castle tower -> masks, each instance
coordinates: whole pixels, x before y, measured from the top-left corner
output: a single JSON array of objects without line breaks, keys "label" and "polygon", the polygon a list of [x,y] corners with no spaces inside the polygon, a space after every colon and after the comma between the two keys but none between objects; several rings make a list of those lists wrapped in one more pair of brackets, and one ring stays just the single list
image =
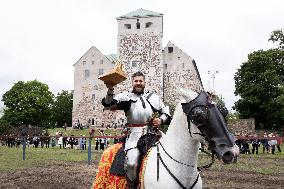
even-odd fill
[{"label": "castle tower", "polygon": [[118,24],[117,51],[119,59],[123,62],[125,66],[125,70],[128,75],[128,79],[119,85],[118,88],[122,91],[129,91],[132,89],[131,84],[131,75],[135,72],[139,70],[146,74],[146,86],[145,91],[151,91],[156,93],[162,97],[163,95],[163,82],[162,51],[163,23],[163,15],[159,13],[154,12],[143,9],[140,9],[121,16],[117,18]]}]

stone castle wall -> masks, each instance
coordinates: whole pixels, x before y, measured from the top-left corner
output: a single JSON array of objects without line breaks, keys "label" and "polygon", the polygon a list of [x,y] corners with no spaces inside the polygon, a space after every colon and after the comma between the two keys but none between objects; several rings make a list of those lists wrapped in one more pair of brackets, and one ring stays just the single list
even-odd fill
[{"label": "stone castle wall", "polygon": [[235,134],[254,134],[255,132],[255,119],[253,118],[249,118],[251,119],[242,119],[234,121],[228,123],[228,127],[230,131],[231,132]]}]

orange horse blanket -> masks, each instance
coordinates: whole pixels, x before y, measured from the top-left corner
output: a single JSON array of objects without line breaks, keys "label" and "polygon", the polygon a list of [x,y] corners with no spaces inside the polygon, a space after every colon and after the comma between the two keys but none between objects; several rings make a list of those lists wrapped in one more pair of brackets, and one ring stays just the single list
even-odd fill
[{"label": "orange horse blanket", "polygon": [[[122,144],[116,144],[106,149],[102,155],[98,168],[97,174],[93,185],[93,189],[123,189],[127,188],[126,186],[127,182],[125,177],[124,176],[112,175],[109,171],[113,161],[118,151],[122,146]],[[144,188],[143,183],[144,174],[146,163],[148,153],[145,157],[144,157],[140,168],[139,177],[139,188]]]}]

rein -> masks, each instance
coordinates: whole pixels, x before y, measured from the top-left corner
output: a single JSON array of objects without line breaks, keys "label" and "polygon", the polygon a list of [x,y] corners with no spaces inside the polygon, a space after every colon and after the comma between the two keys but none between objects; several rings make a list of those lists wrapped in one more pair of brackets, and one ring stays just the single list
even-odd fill
[{"label": "rein", "polygon": [[209,168],[214,164],[215,160],[215,154],[213,153],[210,154],[210,153],[201,148],[199,148],[200,151],[207,154],[207,155],[211,155],[211,162],[208,164],[203,166],[197,167],[198,171],[202,171],[204,169],[208,169]]},{"label": "rein", "polygon": [[[160,144],[165,153],[173,160],[176,162],[181,164],[184,165],[192,167],[194,167],[194,166],[183,163],[177,160],[176,160],[166,152],[160,141],[159,142],[156,146],[157,148],[157,180],[159,180],[159,160],[160,160],[165,168],[172,177],[181,187],[181,188],[186,189],[187,189],[180,181],[169,169],[163,160],[160,154],[159,149],[159,144]],[[197,177],[194,182],[189,188],[189,189],[193,189],[193,188],[196,184],[198,181],[200,175],[198,173]]]},{"label": "rein", "polygon": [[[157,145],[156,143],[157,151],[157,182],[159,179],[159,162],[160,160],[162,164],[167,171],[178,184],[184,189],[186,189],[186,188],[180,181],[170,170],[165,163],[160,154],[159,148],[159,144],[160,145],[167,156],[171,159],[179,164],[184,165],[190,167],[195,167],[192,165],[190,165],[179,161],[174,158],[166,151],[164,147],[160,141],[158,141]],[[211,167],[213,164],[215,160],[215,156],[214,153],[210,153],[201,148],[198,150],[200,150],[208,155],[211,155],[211,162],[208,164],[203,166],[197,167],[198,172],[199,171],[202,171],[203,169],[207,169]],[[198,173],[197,177],[192,185],[189,189],[192,189],[196,184],[198,180],[200,175]]]}]

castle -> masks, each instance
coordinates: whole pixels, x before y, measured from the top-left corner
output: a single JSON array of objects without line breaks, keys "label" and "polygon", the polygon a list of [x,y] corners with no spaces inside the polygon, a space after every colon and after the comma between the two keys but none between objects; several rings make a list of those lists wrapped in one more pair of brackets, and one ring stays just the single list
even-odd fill
[{"label": "castle", "polygon": [[107,89],[102,81],[98,79],[99,76],[111,70],[114,66],[114,61],[118,59],[123,62],[128,79],[119,84],[115,88],[115,93],[126,91],[131,91],[131,75],[138,70],[142,71],[146,76],[146,84],[145,91],[149,91],[157,93],[164,101],[168,105],[172,108],[176,105],[180,97],[176,89],[177,86],[185,88],[189,88],[198,91],[203,89],[201,79],[195,61],[188,55],[172,43],[170,42],[164,47],[162,47],[163,29],[163,14],[143,9],[140,9],[118,17],[117,18],[118,27],[117,44],[117,54],[104,55],[93,45],[74,65],[74,89],[72,119],[73,123],[79,122],[84,125],[95,126],[114,126],[112,125],[122,126],[125,122],[124,112],[118,111],[116,112],[104,111],[100,101],[105,97]]}]

